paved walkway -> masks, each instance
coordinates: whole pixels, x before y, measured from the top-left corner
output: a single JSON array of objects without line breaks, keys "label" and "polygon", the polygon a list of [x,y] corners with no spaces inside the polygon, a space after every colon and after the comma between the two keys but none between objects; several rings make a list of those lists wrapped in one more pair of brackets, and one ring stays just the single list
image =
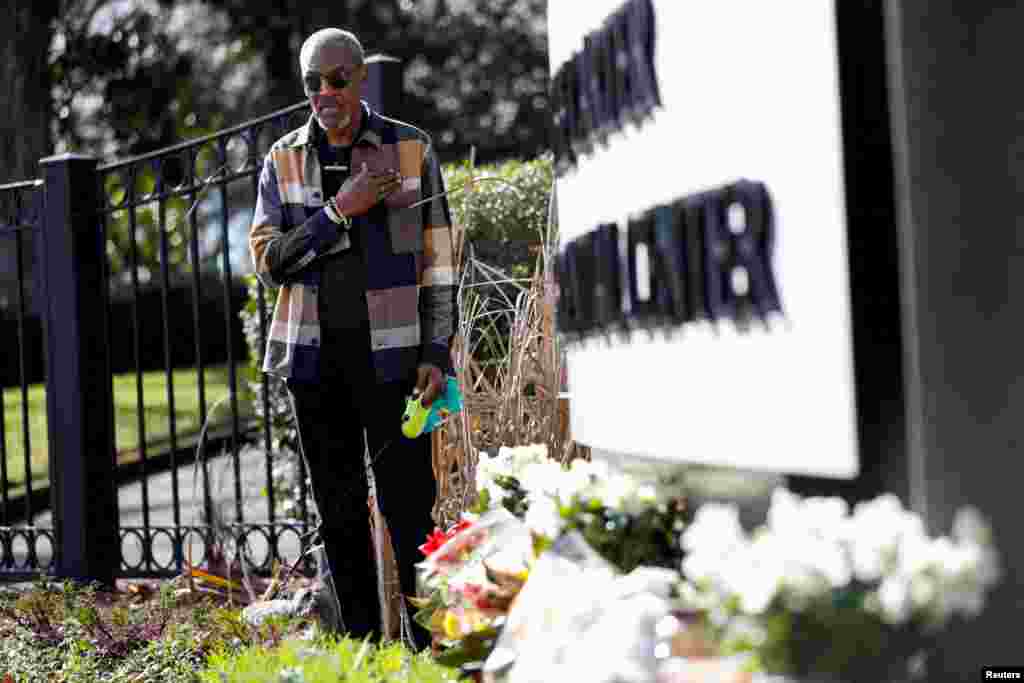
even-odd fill
[{"label": "paved walkway", "polygon": [[[252,449],[243,449],[239,456],[241,469],[243,516],[245,522],[259,524],[268,522],[268,500],[262,493],[266,486],[266,464],[262,452]],[[235,521],[235,478],[231,455],[221,455],[207,460],[214,505],[226,521]],[[148,477],[149,526],[153,528],[174,527],[173,484],[173,471],[169,470]],[[196,480],[197,468],[192,463],[177,468],[181,512],[180,519],[182,526],[201,525],[202,503],[202,475]],[[119,487],[120,527],[125,528],[144,527],[142,480]],[[172,557],[171,537],[167,533],[156,531],[153,542],[155,561],[167,565]],[[130,566],[137,565],[141,558],[141,544],[135,536],[128,536],[121,542],[125,562]],[[280,550],[285,560],[294,559],[299,553],[299,537],[293,533],[283,533],[279,539]],[[249,537],[254,559],[261,559],[268,550],[268,542],[262,533],[251,533]],[[35,517],[35,526],[47,528],[52,526],[52,512],[47,511]],[[38,545],[41,563],[49,563],[52,550],[45,543]],[[201,557],[203,550],[199,542],[192,538],[191,544],[194,562]],[[15,547],[16,562],[21,563],[28,548]]]}]

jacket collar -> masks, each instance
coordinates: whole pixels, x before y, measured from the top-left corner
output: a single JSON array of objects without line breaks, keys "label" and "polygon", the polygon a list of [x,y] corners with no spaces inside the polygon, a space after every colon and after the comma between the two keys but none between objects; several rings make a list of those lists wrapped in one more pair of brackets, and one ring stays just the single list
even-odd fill
[{"label": "jacket collar", "polygon": [[[382,146],[382,139],[380,131],[382,123],[379,115],[370,108],[364,99],[361,103],[363,114],[363,124],[359,135],[352,145],[354,146],[364,142],[378,149]],[[296,147],[306,146],[315,147],[320,137],[324,134],[317,121],[315,113],[310,115],[306,125],[299,129],[292,145]]]}]

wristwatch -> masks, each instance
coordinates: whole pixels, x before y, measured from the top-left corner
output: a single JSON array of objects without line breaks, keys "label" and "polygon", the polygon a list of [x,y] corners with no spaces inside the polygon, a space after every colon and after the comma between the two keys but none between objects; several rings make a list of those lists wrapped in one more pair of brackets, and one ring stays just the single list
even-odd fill
[{"label": "wristwatch", "polygon": [[342,225],[347,232],[351,227],[351,219],[343,214],[338,207],[334,197],[329,197],[326,202],[324,208],[326,214],[331,221],[339,225]]}]

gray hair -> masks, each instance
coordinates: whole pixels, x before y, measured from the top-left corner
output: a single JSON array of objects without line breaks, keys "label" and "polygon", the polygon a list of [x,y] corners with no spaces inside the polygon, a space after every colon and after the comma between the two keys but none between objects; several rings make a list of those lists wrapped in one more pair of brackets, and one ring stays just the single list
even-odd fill
[{"label": "gray hair", "polygon": [[339,46],[348,50],[355,59],[357,65],[362,65],[364,61],[364,52],[361,43],[353,33],[336,28],[326,28],[318,31],[309,36],[302,45],[300,53],[300,70],[302,74],[312,71],[319,71],[320,66],[318,57],[322,49],[329,46]]}]

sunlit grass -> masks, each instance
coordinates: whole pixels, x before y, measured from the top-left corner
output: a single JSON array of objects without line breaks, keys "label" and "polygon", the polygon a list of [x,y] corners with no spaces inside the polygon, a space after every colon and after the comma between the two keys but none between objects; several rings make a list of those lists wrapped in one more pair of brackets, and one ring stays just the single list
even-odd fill
[{"label": "sunlit grass", "polygon": [[[171,426],[166,374],[163,370],[143,373],[142,391],[143,401],[143,426],[148,455],[168,449]],[[22,392],[20,386],[3,389],[3,419],[6,450],[6,472],[10,496],[23,491],[26,471]],[[115,440],[120,462],[136,460],[138,456],[139,439],[138,398],[135,372],[114,376]],[[29,465],[34,488],[49,483],[49,466],[45,384],[36,384],[28,386],[27,399],[28,432],[31,457]],[[175,429],[180,441],[201,429],[197,368],[185,368],[172,371]],[[229,395],[228,365],[205,368],[205,402],[208,415],[214,404]],[[246,364],[237,364],[238,409],[241,420],[252,416],[251,402],[247,397],[243,372]],[[212,415],[211,426],[231,424],[230,402],[225,401]]]}]

